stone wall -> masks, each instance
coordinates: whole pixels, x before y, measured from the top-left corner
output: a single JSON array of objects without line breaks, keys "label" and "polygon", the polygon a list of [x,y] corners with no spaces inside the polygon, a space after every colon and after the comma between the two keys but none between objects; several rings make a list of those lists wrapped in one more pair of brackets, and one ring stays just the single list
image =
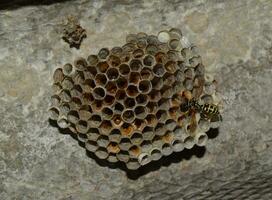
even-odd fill
[{"label": "stone wall", "polygon": [[[207,0],[184,0],[150,1],[146,0],[132,1],[113,0],[95,1],[80,0],[55,3],[48,5],[27,5],[15,8],[0,6],[0,171],[0,199],[117,199],[144,199],[148,200],[163,199],[272,199],[272,127],[271,123],[272,73],[272,2],[268,0]],[[78,141],[66,133],[61,132],[49,123],[47,110],[49,106],[53,71],[59,66],[72,61],[79,56],[87,57],[90,53],[96,53],[101,47],[111,47],[124,43],[126,34],[143,31],[154,35],[160,30],[172,27],[182,28],[184,34],[199,47],[206,70],[216,77],[225,105],[222,125],[218,131],[210,131],[207,145],[171,155],[134,172],[125,170],[117,165],[109,166],[87,154]],[[61,23],[69,15],[75,15],[87,32],[87,37],[83,42],[80,49],[70,48],[61,38]]]}]

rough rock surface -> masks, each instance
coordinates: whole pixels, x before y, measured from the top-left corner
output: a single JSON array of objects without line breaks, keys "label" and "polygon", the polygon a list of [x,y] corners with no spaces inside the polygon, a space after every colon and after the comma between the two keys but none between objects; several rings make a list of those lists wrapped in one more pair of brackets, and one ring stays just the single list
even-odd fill
[{"label": "rough rock surface", "polygon": [[[46,5],[31,5],[13,9],[0,8],[0,128],[0,199],[116,199],[120,200],[131,199],[187,199],[272,199],[272,127],[271,123],[272,73],[272,1],[268,0],[209,0],[205,2],[201,0],[133,1],[97,1],[78,0]],[[225,105],[224,120],[218,132],[212,131],[206,148],[196,147],[189,151],[178,153],[147,166],[135,172],[127,171],[117,166],[111,166],[87,156],[85,150],[68,134],[62,133],[48,122],[47,112],[51,93],[52,73],[56,67],[72,61],[79,55],[86,57],[91,53],[96,53],[101,47],[110,47],[123,43],[126,34],[142,31],[155,34],[160,30],[170,27],[179,27],[190,40],[197,44],[207,70],[217,78]],[[61,39],[60,26],[64,18],[72,14],[79,18],[82,27],[86,29],[88,37],[83,41],[80,50],[72,49]]]}]

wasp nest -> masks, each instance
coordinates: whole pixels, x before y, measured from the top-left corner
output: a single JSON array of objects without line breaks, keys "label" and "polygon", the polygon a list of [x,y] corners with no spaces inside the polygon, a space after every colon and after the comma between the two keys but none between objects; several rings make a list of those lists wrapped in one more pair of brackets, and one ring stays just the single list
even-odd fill
[{"label": "wasp nest", "polygon": [[59,128],[68,128],[77,135],[79,140],[85,143],[86,150],[93,152],[99,159],[106,159],[110,162],[124,162],[128,169],[136,169],[152,161],[157,160],[172,153],[181,151],[185,148],[189,149],[196,145],[202,146],[206,144],[207,137],[206,133],[212,124],[211,119],[203,117],[195,108],[186,106],[194,98],[201,104],[210,104],[217,105],[218,101],[215,95],[216,89],[212,80],[205,76],[205,71],[195,47],[188,42],[179,29],[173,29],[159,32],[157,36],[141,33],[128,35],[124,46],[110,49],[102,48],[97,55],[90,55],[87,59],[79,58],[73,64],[66,64],[62,67],[55,70],[53,77],[54,81],[51,112],[50,118],[57,121]]}]

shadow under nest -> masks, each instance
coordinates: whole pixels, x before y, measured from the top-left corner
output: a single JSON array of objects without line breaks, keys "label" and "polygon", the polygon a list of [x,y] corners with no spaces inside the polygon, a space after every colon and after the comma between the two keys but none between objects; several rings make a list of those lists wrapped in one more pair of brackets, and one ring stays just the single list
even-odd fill
[{"label": "shadow under nest", "polygon": [[[156,161],[152,161],[146,165],[142,166],[136,170],[130,170],[126,167],[125,163],[119,161],[115,163],[112,163],[106,160],[99,159],[95,154],[86,150],[86,155],[96,161],[97,164],[103,167],[108,167],[112,169],[114,169],[118,168],[126,172],[128,178],[134,180],[138,179],[140,177],[153,171],[155,171],[159,169],[163,166],[168,166],[172,164],[173,163],[178,163],[182,161],[183,160],[187,160],[191,159],[192,156],[197,156],[195,157],[202,158],[205,154],[206,150],[205,146],[201,147],[195,145],[193,148],[189,149],[184,149],[183,151],[179,152],[174,152],[170,155],[168,156],[164,156],[160,159]],[[85,148],[85,146],[84,142],[79,141],[76,135],[77,134],[72,133],[67,127],[67,129],[63,129],[59,128],[56,122],[50,119],[49,118],[49,123],[54,127],[58,128],[59,132],[66,135],[69,134],[73,139],[77,140],[79,145],[84,148]],[[219,129],[217,128],[215,129],[210,129],[207,133],[207,135],[209,139],[213,139],[217,137],[219,133]]]}]

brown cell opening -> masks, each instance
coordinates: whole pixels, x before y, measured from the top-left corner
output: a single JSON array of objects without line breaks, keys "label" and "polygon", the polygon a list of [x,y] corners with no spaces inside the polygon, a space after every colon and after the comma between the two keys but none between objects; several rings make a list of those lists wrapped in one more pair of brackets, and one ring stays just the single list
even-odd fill
[{"label": "brown cell opening", "polygon": [[111,119],[113,115],[113,112],[111,108],[106,107],[102,109],[102,116],[106,119]]},{"label": "brown cell opening", "polygon": [[125,89],[127,87],[128,83],[126,78],[124,77],[119,77],[117,81],[116,82],[118,88],[121,89]]},{"label": "brown cell opening", "polygon": [[116,103],[114,107],[114,111],[118,113],[122,112],[124,110],[124,106],[120,103]]},{"label": "brown cell opening", "polygon": [[152,70],[146,67],[144,68],[143,68],[140,74],[142,78],[142,79],[146,79],[149,80],[153,77]]},{"label": "brown cell opening", "polygon": [[171,142],[173,139],[173,133],[168,131],[162,138],[165,143],[171,143]]},{"label": "brown cell opening", "polygon": [[130,155],[137,157],[140,153],[141,152],[139,147],[135,145],[133,145],[129,150]]},{"label": "brown cell opening", "polygon": [[104,99],[105,95],[106,97],[106,93],[104,89],[105,88],[100,87],[96,87],[93,91],[93,95],[95,99],[101,100]]},{"label": "brown cell opening", "polygon": [[112,125],[110,121],[106,120],[102,121],[102,122],[100,126],[101,130],[108,131],[112,129]]},{"label": "brown cell opening", "polygon": [[126,92],[123,90],[118,90],[115,97],[117,101],[118,100],[122,100],[126,98]]},{"label": "brown cell opening", "polygon": [[131,71],[138,71],[142,68],[142,64],[140,60],[133,59],[132,61],[131,59],[130,66]]},{"label": "brown cell opening", "polygon": [[146,124],[144,120],[142,119],[135,119],[134,124],[135,125],[137,130],[141,130],[145,125]]},{"label": "brown cell opening", "polygon": [[99,62],[97,65],[97,67],[101,73],[105,73],[109,67],[109,66],[107,62]]},{"label": "brown cell opening", "polygon": [[88,68],[87,66],[87,71],[91,73],[93,77],[95,77],[97,73],[97,70],[95,66],[89,66]]},{"label": "brown cell opening", "polygon": [[176,62],[172,61],[168,61],[165,65],[165,68],[168,73],[174,74],[175,73],[177,69],[177,65]]},{"label": "brown cell opening", "polygon": [[156,64],[153,68],[153,73],[158,77],[162,77],[164,75],[165,71],[165,70],[162,64]]},{"label": "brown cell opening", "polygon": [[107,92],[111,94],[115,94],[117,91],[117,86],[115,82],[108,82],[106,86],[106,88]]},{"label": "brown cell opening", "polygon": [[133,108],[134,107],[136,103],[134,98],[126,98],[124,102],[125,107],[128,108]]},{"label": "brown cell opening", "polygon": [[64,78],[63,70],[61,68],[57,68],[59,69],[56,69],[53,75],[53,77],[54,83],[58,83],[62,81]]},{"label": "brown cell opening", "polygon": [[119,73],[117,69],[115,68],[109,68],[106,73],[108,78],[108,79],[112,81],[112,80],[116,80],[119,76]]},{"label": "brown cell opening", "polygon": [[135,117],[135,115],[133,111],[131,110],[125,110],[122,114],[122,119],[127,122],[130,123],[134,121]]},{"label": "brown cell opening", "polygon": [[90,92],[94,87],[95,89],[96,84],[95,84],[94,80],[90,79],[87,79],[85,80],[83,86],[84,84],[84,90],[88,92]]},{"label": "brown cell opening", "polygon": [[91,116],[92,117],[88,120],[93,124],[98,125],[100,124],[102,120],[100,116],[98,115],[95,115]]},{"label": "brown cell opening", "polygon": [[143,94],[139,94],[136,98],[136,100],[137,104],[141,105],[142,103],[142,105],[146,104],[148,100],[148,96]]},{"label": "brown cell opening", "polygon": [[149,55],[147,55],[144,59],[143,61],[144,65],[148,66],[149,67],[153,66],[155,61],[153,57]]},{"label": "brown cell opening", "polygon": [[132,144],[133,143],[137,143],[137,144],[141,142],[142,140],[142,134],[138,132],[137,132],[133,133],[133,135],[131,137]]},{"label": "brown cell opening", "polygon": [[80,58],[76,59],[74,63],[75,67],[79,70],[83,70],[87,67],[87,63],[85,59],[83,58]]},{"label": "brown cell opening", "polygon": [[117,126],[119,126],[122,122],[121,116],[119,115],[114,115],[113,119],[113,123]]},{"label": "brown cell opening", "polygon": [[108,152],[113,153],[117,153],[121,150],[120,149],[117,143],[115,142],[110,142],[110,143],[107,148]]},{"label": "brown cell opening", "polygon": [[147,115],[146,119],[148,124],[151,125],[155,125],[157,121],[157,119],[155,115],[154,114],[151,114]]},{"label": "brown cell opening", "polygon": [[145,116],[147,112],[144,106],[139,106],[135,108],[134,111],[137,117],[141,117]]},{"label": "brown cell opening", "polygon": [[79,115],[77,111],[73,110],[72,110],[68,113],[67,117],[69,122],[74,123],[72,124],[76,124],[77,123],[79,119]]},{"label": "brown cell opening", "polygon": [[116,67],[120,65],[121,61],[119,57],[112,55],[109,57],[109,62],[112,67]]},{"label": "brown cell opening", "polygon": [[140,73],[136,72],[131,72],[129,76],[129,83],[138,84],[138,81],[139,83],[141,76],[140,78]]},{"label": "brown cell opening", "polygon": [[156,62],[161,64],[165,63],[167,59],[166,54],[162,52],[158,52],[158,54],[157,52],[155,56]]},{"label": "brown cell opening", "polygon": [[130,136],[134,130],[134,128],[131,124],[127,123],[124,123],[121,128],[121,134],[125,136]]},{"label": "brown cell opening", "polygon": [[103,102],[99,100],[95,100],[92,104],[93,105],[91,105],[94,111],[100,111],[102,108],[102,104]]},{"label": "brown cell opening", "polygon": [[63,72],[65,75],[69,75],[73,70],[73,66],[69,63],[68,63],[64,65],[63,68]]},{"label": "brown cell opening", "polygon": [[158,47],[152,44],[148,45],[146,48],[146,52],[151,55],[155,55],[158,50]]},{"label": "brown cell opening", "polygon": [[139,91],[144,94],[146,94],[150,92],[152,88],[152,86],[151,82],[147,80],[144,80],[140,82],[139,85]]},{"label": "brown cell opening", "polygon": [[155,112],[157,110],[158,106],[156,102],[149,102],[147,105],[148,112],[151,113]]},{"label": "brown cell opening", "polygon": [[95,81],[96,85],[99,85],[104,86],[107,82],[107,76],[106,78],[105,74],[100,74],[102,73],[98,74],[95,76]]},{"label": "brown cell opening", "polygon": [[105,104],[109,106],[110,106],[114,103],[115,99],[114,97],[110,95],[106,95],[105,99],[104,100]]},{"label": "brown cell opening", "polygon": [[134,97],[138,95],[139,93],[139,92],[136,86],[132,85],[129,85],[126,91],[127,91],[127,94],[132,97]]},{"label": "brown cell opening", "polygon": [[159,101],[159,100],[161,97],[160,91],[154,90],[152,90],[149,94],[150,100],[153,101]]},{"label": "brown cell opening", "polygon": [[114,47],[111,49],[111,53],[114,55],[118,55],[117,56],[119,55],[119,57],[122,52],[123,51],[121,47]]},{"label": "brown cell opening", "polygon": [[137,49],[133,51],[133,54],[134,58],[140,58],[144,55],[144,51],[141,49]]},{"label": "brown cell opening", "polygon": [[121,64],[119,68],[120,74],[125,76],[129,74],[130,72],[130,67],[126,64]]},{"label": "brown cell opening", "polygon": [[156,116],[159,121],[163,121],[167,119],[167,112],[164,110],[159,110],[156,114]]},{"label": "brown cell opening", "polygon": [[83,120],[79,120],[76,126],[76,129],[80,132],[82,133],[86,133],[88,128],[88,123],[87,122]]}]

